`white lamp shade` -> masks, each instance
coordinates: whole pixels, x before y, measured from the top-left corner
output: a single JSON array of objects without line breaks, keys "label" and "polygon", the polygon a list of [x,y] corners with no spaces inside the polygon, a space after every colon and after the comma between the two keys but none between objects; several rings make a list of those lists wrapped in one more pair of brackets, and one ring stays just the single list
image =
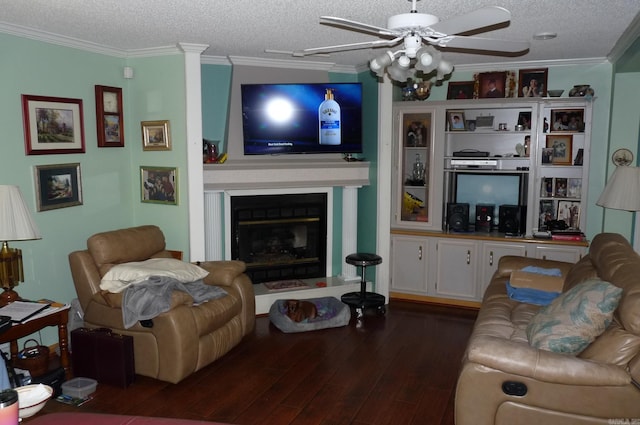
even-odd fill
[{"label": "white lamp shade", "polygon": [[0,185],[0,241],[7,241],[41,239],[40,233],[37,226],[33,220],[20,190],[18,186],[10,185]]},{"label": "white lamp shade", "polygon": [[630,211],[640,211],[640,168],[631,166],[618,166],[614,171],[600,196],[596,202],[596,204],[607,208]]}]

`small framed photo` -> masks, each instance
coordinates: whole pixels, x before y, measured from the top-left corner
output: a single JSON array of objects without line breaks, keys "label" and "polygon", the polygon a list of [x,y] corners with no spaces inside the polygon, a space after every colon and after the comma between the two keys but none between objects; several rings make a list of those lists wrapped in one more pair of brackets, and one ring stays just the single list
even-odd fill
[{"label": "small framed photo", "polygon": [[546,135],[546,148],[551,148],[553,151],[552,164],[557,165],[572,165],[572,135]]},{"label": "small framed photo", "polygon": [[554,200],[541,200],[540,203],[539,227],[539,229],[546,229],[549,222],[556,219],[555,212],[555,205]]},{"label": "small framed photo", "polygon": [[37,211],[44,211],[80,205],[83,203],[82,198],[81,172],[79,163],[67,163],[69,164],[46,165],[35,166],[35,174],[37,205]]},{"label": "small framed photo", "polygon": [[517,124],[522,125],[524,130],[530,130],[531,128],[531,112],[529,111],[521,111],[523,112],[519,112]]},{"label": "small framed photo", "polygon": [[569,178],[568,180],[567,193],[567,197],[572,198],[580,198],[581,196],[582,180],[581,178]]},{"label": "small framed photo", "polygon": [[518,97],[547,97],[547,88],[548,68],[540,68],[538,69],[523,69],[519,71],[519,76],[518,80],[519,84]]},{"label": "small framed photo", "polygon": [[405,131],[404,136],[404,147],[429,147],[430,143],[430,121],[421,114],[405,114],[403,118],[403,123]]},{"label": "small framed photo", "polygon": [[467,81],[451,82],[448,83],[447,100],[458,99],[474,99],[474,91],[475,81]]},{"label": "small framed photo", "polygon": [[556,197],[560,197],[562,198],[567,197],[567,178],[563,178],[557,177],[556,179],[555,177],[554,190],[554,196]]},{"label": "small framed photo", "polygon": [[145,121],[141,122],[142,135],[143,141],[143,151],[164,151],[171,150],[170,126],[168,120],[162,120],[160,121]]},{"label": "small framed photo", "polygon": [[543,177],[541,181],[541,191],[540,196],[543,197],[552,197],[554,192],[553,183],[553,178],[551,177]]},{"label": "small framed photo", "polygon": [[507,73],[503,71],[499,72],[495,72],[479,73],[478,76],[478,98],[505,98],[506,87]]},{"label": "small framed photo", "polygon": [[77,99],[26,95],[22,95],[23,122],[25,141],[25,155],[62,154],[85,153],[85,144],[83,120],[83,99]]},{"label": "small framed photo", "polygon": [[565,222],[567,226],[571,229],[579,229],[580,225],[580,202],[572,201],[558,201],[557,216],[557,220],[561,220]]},{"label": "small framed photo", "polygon": [[551,110],[551,131],[579,132],[583,132],[585,127],[584,118],[584,109],[562,109],[560,110]]},{"label": "small framed photo", "polygon": [[542,148],[542,164],[552,164],[553,160],[553,156],[554,152],[553,148]]},{"label": "small framed photo", "polygon": [[153,203],[169,205],[178,205],[178,181],[177,168],[173,167],[164,167],[140,166],[141,178],[141,202],[148,203]]},{"label": "small framed photo", "polygon": [[449,127],[449,131],[466,131],[465,117],[463,111],[451,111],[447,111]]}]

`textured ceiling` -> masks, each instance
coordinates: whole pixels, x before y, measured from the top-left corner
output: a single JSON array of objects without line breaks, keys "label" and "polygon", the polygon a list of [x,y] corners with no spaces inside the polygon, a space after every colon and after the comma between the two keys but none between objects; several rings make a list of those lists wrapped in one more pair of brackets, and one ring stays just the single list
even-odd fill
[{"label": "textured ceiling", "polygon": [[[390,15],[409,12],[412,2],[405,0],[345,0],[317,1],[305,0],[124,0],[107,2],[100,0],[0,0],[0,31],[8,32],[35,30],[125,52],[133,50],[173,46],[180,42],[210,45],[204,54],[210,56],[239,56],[306,61],[310,60],[357,66],[365,63],[380,52],[369,49],[337,53],[324,57],[293,58],[286,54],[265,53],[265,49],[283,51],[372,40],[373,36],[319,24],[320,15],[336,16],[383,27]],[[640,0],[498,0],[494,1],[472,0],[424,0],[417,3],[418,12],[434,14],[442,20],[490,5],[504,6],[513,14],[509,27],[477,35],[485,37],[531,41],[530,52],[516,58],[446,52],[445,57],[456,65],[476,63],[498,63],[504,61],[530,61],[606,57],[640,11]],[[546,41],[531,40],[535,32],[557,32],[558,38]]]}]

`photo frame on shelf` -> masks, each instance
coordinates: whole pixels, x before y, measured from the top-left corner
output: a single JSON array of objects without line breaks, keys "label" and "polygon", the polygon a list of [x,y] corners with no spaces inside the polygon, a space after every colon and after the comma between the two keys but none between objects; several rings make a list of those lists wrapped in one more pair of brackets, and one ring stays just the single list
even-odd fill
[{"label": "photo frame on shelf", "polygon": [[122,89],[117,87],[112,87],[99,85],[95,85],[96,119],[98,147],[124,147],[124,133],[123,108]]},{"label": "photo frame on shelf", "polygon": [[581,207],[580,202],[576,201],[562,201],[558,201],[557,214],[557,220],[561,220],[565,222],[570,229],[579,229]]},{"label": "photo frame on shelf", "polygon": [[404,147],[428,147],[430,143],[431,132],[430,131],[430,119],[427,119],[423,114],[406,114],[404,117]]},{"label": "photo frame on shelf", "polygon": [[547,97],[547,90],[548,68],[539,68],[537,69],[523,69],[519,70],[518,79],[518,84],[519,88],[517,97]]},{"label": "photo frame on shelf", "polygon": [[531,111],[520,111],[518,115],[518,119],[517,123],[518,125],[522,125],[524,130],[530,130],[531,128]]},{"label": "photo frame on shelf", "polygon": [[553,197],[554,191],[553,182],[553,178],[551,177],[543,177],[541,180],[541,189],[540,196],[543,197]]},{"label": "photo frame on shelf", "polygon": [[466,131],[466,124],[464,112],[460,110],[448,110],[447,113],[449,128],[450,131]]},{"label": "photo frame on shelf", "polygon": [[568,191],[567,182],[567,178],[556,177],[554,183],[554,196],[562,198],[567,197],[567,189]]},{"label": "photo frame on shelf", "polygon": [[25,141],[25,155],[62,154],[85,153],[85,144],[83,114],[83,99],[64,98],[30,95],[22,95],[23,122]]},{"label": "photo frame on shelf", "polygon": [[478,84],[478,98],[504,98],[508,88],[506,84],[507,80],[507,72],[503,71],[498,72],[486,72],[477,74]]},{"label": "photo frame on shelf", "polygon": [[539,221],[538,223],[539,229],[546,229],[549,222],[556,219],[556,215],[555,202],[554,200],[540,200],[540,206]]},{"label": "photo frame on shelf", "polygon": [[581,166],[583,165],[584,157],[584,150],[583,148],[579,148],[576,155],[574,160],[573,165],[577,166]]},{"label": "photo frame on shelf", "polygon": [[143,151],[168,151],[172,149],[169,120],[160,120],[158,121],[142,121],[141,125],[143,144]]},{"label": "photo frame on shelf", "polygon": [[168,205],[178,205],[178,177],[177,168],[173,167],[140,166],[141,190],[141,202],[146,203],[152,203]]},{"label": "photo frame on shelf", "polygon": [[553,148],[542,148],[542,152],[541,159],[542,164],[552,164],[553,160],[553,156],[554,152]]},{"label": "photo frame on shelf", "polygon": [[577,199],[581,198],[582,186],[582,179],[580,178],[568,178],[567,191],[567,197],[572,198],[577,198]]},{"label": "photo frame on shelf", "polygon": [[550,116],[551,125],[550,132],[556,132],[560,131],[565,132],[584,132],[585,127],[584,118],[584,109],[559,109],[557,110],[551,110],[551,118]]},{"label": "photo frame on shelf", "polygon": [[[550,148],[553,149],[553,154],[551,163],[555,165],[571,165],[573,157],[572,156],[572,135],[555,135],[551,134],[546,136],[546,148]],[[544,154],[543,159],[544,161]]]},{"label": "photo frame on shelf", "polygon": [[447,97],[448,100],[463,99],[474,99],[474,91],[475,81],[463,81],[451,82],[451,80],[448,84]]},{"label": "photo frame on shelf", "polygon": [[40,165],[34,167],[35,175],[37,211],[44,211],[75,206],[83,204],[80,163],[66,163],[68,164]]}]

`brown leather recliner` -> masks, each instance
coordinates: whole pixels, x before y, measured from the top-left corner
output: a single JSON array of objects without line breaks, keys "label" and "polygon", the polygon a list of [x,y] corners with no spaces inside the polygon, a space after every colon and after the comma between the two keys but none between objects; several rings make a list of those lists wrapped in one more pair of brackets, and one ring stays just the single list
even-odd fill
[{"label": "brown leather recliner", "polygon": [[[456,425],[516,425],[612,424],[611,420],[634,419],[640,418],[640,301],[640,258],[621,235],[603,232],[594,238],[588,254],[575,264],[511,256],[501,258],[498,269],[485,293],[475,326],[466,351],[457,385],[455,405]],[[564,277],[563,292],[588,279],[597,278],[611,283],[623,289],[622,296],[610,327],[577,356],[536,349],[528,344],[525,328],[540,307],[515,301],[508,297],[505,285],[512,271],[519,270],[528,265],[550,268],[560,268]]]},{"label": "brown leather recliner", "polygon": [[84,313],[84,325],[91,328],[106,327],[120,334],[131,335],[134,341],[135,373],[173,383],[177,382],[211,363],[229,351],[253,330],[255,322],[255,299],[251,281],[244,272],[246,266],[241,261],[219,261],[200,263],[210,274],[204,279],[205,283],[220,286],[227,292],[226,296],[194,306],[188,293],[173,291],[170,310],[153,318],[153,327],[144,327],[139,323],[126,330],[123,324],[122,307],[122,293],[110,293],[100,289],[101,278],[113,265],[153,258],[171,258],[173,253],[166,250],[164,235],[157,226],[146,225],[138,227],[99,233],[88,238],[86,250],[72,252],[69,256],[71,270],[77,294]]}]

